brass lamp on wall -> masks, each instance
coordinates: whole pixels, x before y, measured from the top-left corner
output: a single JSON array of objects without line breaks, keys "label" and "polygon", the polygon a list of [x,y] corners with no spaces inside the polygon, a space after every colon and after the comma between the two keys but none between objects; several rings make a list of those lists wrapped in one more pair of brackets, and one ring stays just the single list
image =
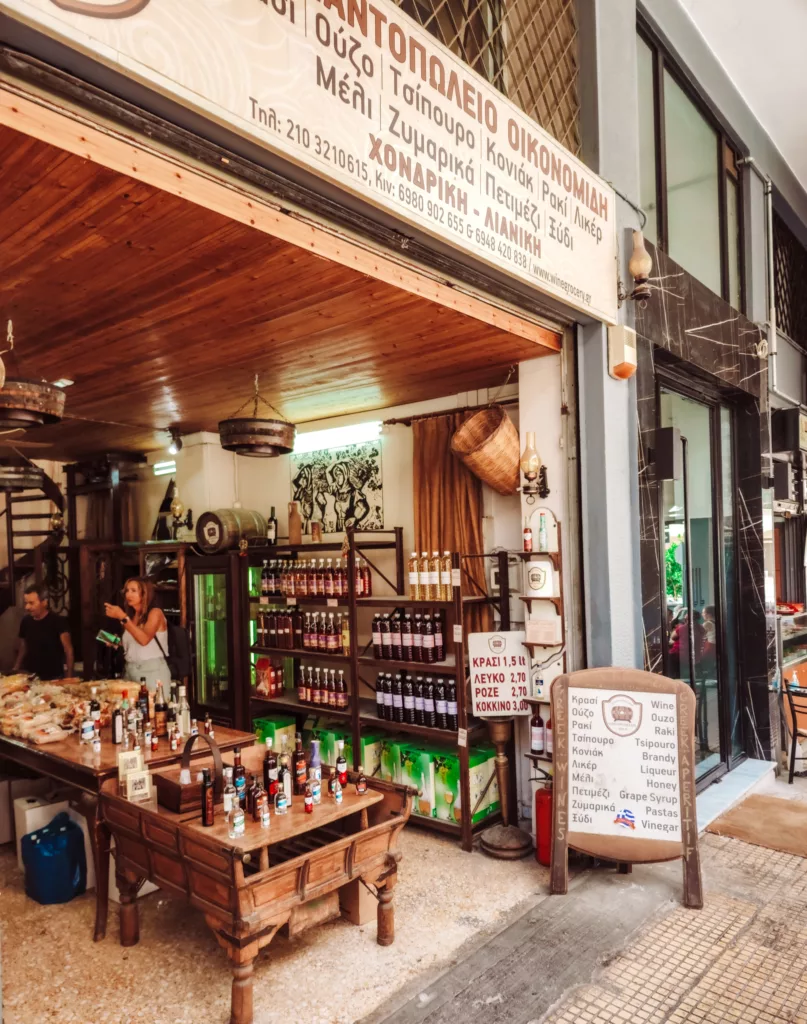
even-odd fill
[{"label": "brass lamp on wall", "polygon": [[526,501],[531,504],[535,502],[536,494],[545,499],[550,493],[547,482],[546,467],[542,464],[540,456],[535,446],[535,432],[529,430],[526,434],[526,444],[520,459],[520,466],[524,479],[521,490],[526,497]]}]

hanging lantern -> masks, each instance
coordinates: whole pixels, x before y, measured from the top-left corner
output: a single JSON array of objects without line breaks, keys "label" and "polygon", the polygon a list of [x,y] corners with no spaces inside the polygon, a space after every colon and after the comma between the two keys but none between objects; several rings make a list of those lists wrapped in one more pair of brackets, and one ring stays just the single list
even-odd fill
[{"label": "hanging lantern", "polygon": [[[0,430],[27,429],[33,427],[56,423],[62,419],[65,401],[65,394],[63,390],[47,382],[22,379],[11,380],[6,377],[5,367],[0,360],[0,378],[3,382],[0,386]],[[7,331],[7,349],[2,351],[12,351],[14,347],[12,322],[8,320]]]},{"label": "hanging lantern", "polygon": [[[254,394],[236,412],[233,416],[219,423],[220,442],[224,449],[240,455],[260,457],[275,457],[289,453],[293,450],[296,434],[296,426],[282,419],[267,419],[258,417],[259,402],[277,414],[276,409],[260,395],[258,389],[259,379],[256,373],[254,380]],[[253,404],[252,417],[242,417],[238,415],[248,406],[251,401]]]}]

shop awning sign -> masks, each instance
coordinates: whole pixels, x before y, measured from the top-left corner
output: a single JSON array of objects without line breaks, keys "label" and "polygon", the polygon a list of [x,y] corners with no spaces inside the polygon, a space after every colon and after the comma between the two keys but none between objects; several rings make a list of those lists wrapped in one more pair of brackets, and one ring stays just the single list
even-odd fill
[{"label": "shop awning sign", "polygon": [[2,0],[0,10],[36,27],[372,203],[398,218],[599,320],[617,322],[615,196],[612,189],[497,90],[387,0]]}]

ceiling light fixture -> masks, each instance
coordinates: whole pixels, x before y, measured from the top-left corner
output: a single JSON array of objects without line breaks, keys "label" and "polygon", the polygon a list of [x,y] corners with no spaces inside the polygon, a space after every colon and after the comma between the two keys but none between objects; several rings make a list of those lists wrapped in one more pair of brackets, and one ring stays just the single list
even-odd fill
[{"label": "ceiling light fixture", "polygon": [[154,476],[162,476],[172,474],[176,471],[176,462],[173,460],[154,463],[152,467]]},{"label": "ceiling light fixture", "polygon": [[[220,443],[224,449],[239,455],[261,457],[275,457],[290,453],[294,448],[296,432],[296,426],[282,419],[267,419],[258,417],[259,402],[277,414],[277,410],[259,394],[259,376],[255,373],[253,395],[229,418],[219,422]],[[253,406],[251,417],[241,417],[240,414],[251,402]]]},{"label": "ceiling light fixture", "polygon": [[171,440],[167,448],[168,454],[175,456],[182,450],[183,442],[180,434],[178,430],[173,428],[170,430]]},{"label": "ceiling light fixture", "polygon": [[382,426],[382,421],[371,421],[352,425],[314,431],[297,435],[294,445],[294,453],[299,454],[330,449],[377,440],[381,436]]},{"label": "ceiling light fixture", "polygon": [[53,386],[63,389],[74,385],[75,382],[73,380],[66,378],[60,378],[52,382]]}]

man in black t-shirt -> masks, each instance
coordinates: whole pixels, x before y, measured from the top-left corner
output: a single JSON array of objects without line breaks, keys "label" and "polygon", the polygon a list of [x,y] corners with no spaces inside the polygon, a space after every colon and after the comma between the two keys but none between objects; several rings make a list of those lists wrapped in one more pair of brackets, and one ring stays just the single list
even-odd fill
[{"label": "man in black t-shirt", "polygon": [[42,681],[73,677],[74,653],[66,621],[49,610],[47,592],[45,588],[34,585],[25,589],[24,602],[26,614],[22,620],[19,632],[20,644],[13,672],[23,671],[37,675]]}]

